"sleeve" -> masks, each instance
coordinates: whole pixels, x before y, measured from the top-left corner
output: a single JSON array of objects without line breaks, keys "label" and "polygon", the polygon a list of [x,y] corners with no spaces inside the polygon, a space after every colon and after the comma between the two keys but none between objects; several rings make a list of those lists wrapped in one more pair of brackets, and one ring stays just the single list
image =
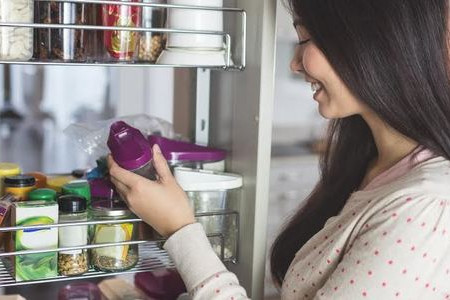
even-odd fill
[{"label": "sleeve", "polygon": [[244,288],[240,286],[236,275],[228,271],[224,265],[214,252],[206,235],[201,224],[195,223],[184,227],[172,235],[164,245],[164,249],[168,252],[185,283],[189,293],[194,300],[222,300],[220,299],[235,300],[248,299]]},{"label": "sleeve", "polygon": [[422,196],[417,197],[403,197],[392,202],[387,206],[376,212],[362,224],[362,228],[345,251],[343,258],[322,287],[316,294],[314,299],[318,300],[333,299],[450,299],[450,289],[448,283],[450,279],[449,239],[450,219],[450,201]]}]

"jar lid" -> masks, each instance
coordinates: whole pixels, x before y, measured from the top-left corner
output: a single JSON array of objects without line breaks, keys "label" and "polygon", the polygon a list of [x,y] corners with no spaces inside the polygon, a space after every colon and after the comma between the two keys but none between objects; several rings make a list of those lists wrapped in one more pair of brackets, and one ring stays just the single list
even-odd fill
[{"label": "jar lid", "polygon": [[54,201],[56,198],[57,194],[54,190],[46,188],[40,188],[42,189],[38,189],[31,191],[28,195],[28,197],[30,201],[41,200],[50,201]]},{"label": "jar lid", "polygon": [[18,176],[5,177],[4,181],[5,185],[21,187],[19,186],[31,186],[35,185],[36,181],[36,180],[33,176],[25,175],[16,175]]},{"label": "jar lid", "polygon": [[100,217],[126,217],[132,214],[131,213],[124,201],[118,200],[98,200],[100,201],[95,201],[92,205],[92,210],[94,215]]},{"label": "jar lid", "polygon": [[13,176],[21,173],[21,171],[19,165],[12,163],[6,163],[2,162],[1,164],[0,162],[0,177],[11,176]]},{"label": "jar lid", "polygon": [[83,197],[89,202],[91,198],[91,192],[89,183],[86,181],[75,181],[66,184],[62,186],[62,194],[78,195]]},{"label": "jar lid", "polygon": [[65,213],[81,213],[86,211],[87,207],[87,201],[84,197],[77,195],[65,195],[58,197],[58,199],[59,211]]}]

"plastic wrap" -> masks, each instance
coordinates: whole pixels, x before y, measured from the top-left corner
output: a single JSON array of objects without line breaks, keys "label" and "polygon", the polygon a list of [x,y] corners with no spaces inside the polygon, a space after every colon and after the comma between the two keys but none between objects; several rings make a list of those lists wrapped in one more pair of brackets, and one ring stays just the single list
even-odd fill
[{"label": "plastic wrap", "polygon": [[69,138],[73,140],[89,155],[95,158],[101,157],[106,155],[110,152],[107,146],[107,141],[109,134],[111,124],[121,120],[138,129],[146,136],[153,134],[160,135],[169,138],[174,138],[174,133],[172,124],[166,121],[156,117],[141,114],[116,118],[102,121],[98,121],[90,123],[76,123],[71,125],[64,130],[64,132]]}]

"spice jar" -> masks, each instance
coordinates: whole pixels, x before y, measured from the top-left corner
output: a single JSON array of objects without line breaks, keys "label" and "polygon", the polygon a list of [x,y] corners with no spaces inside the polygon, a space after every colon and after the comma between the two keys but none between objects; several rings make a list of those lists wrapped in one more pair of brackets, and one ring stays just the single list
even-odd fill
[{"label": "spice jar", "polygon": [[[83,30],[67,29],[35,29],[36,46],[36,56],[40,59],[58,59],[68,61],[86,61],[87,41],[88,35],[93,35],[94,33]],[[87,25],[89,14],[94,13],[90,4],[62,2],[49,1],[43,2],[37,1],[35,5],[36,7],[36,22],[48,24],[77,25]]]},{"label": "spice jar", "polygon": [[[58,198],[59,212],[59,222],[63,223],[86,222],[88,218],[87,211],[87,204],[86,199],[80,196],[72,195],[65,195]],[[86,249],[78,249],[80,250],[60,251],[58,257],[58,269],[60,275],[68,276],[79,275],[87,272],[89,267],[88,262],[88,253]],[[82,225],[76,226],[59,227],[59,248],[83,246],[87,245],[88,241],[88,230],[87,225]]]},{"label": "spice jar", "polygon": [[[130,269],[136,265],[138,261],[138,245],[123,245],[116,246],[97,248],[92,249],[92,263],[97,270],[107,272],[116,272]],[[98,224],[94,227],[92,240],[94,244],[125,242],[135,240],[137,235],[137,227],[132,223],[128,223],[124,220],[124,223],[114,224]],[[130,211],[126,206],[123,201],[100,200],[92,204],[92,214],[96,220],[115,220],[125,219],[132,215]]]},{"label": "spice jar", "polygon": [[[33,29],[21,27],[0,27],[0,59],[5,60],[18,60],[25,61],[30,59],[33,54]],[[34,8],[33,7],[34,0],[0,0],[0,22],[33,23]]]},{"label": "spice jar", "polygon": [[[163,34],[159,32],[142,32],[141,34],[139,46],[139,60],[144,61],[155,62],[161,53],[164,47],[165,42],[165,38]],[[165,18],[165,14],[166,10],[164,8],[154,7],[144,7],[142,11],[142,28],[160,28],[164,27]],[[161,0],[156,1],[152,0],[143,0],[144,3],[156,3],[158,4],[164,2]]]},{"label": "spice jar", "polygon": [[91,201],[91,195],[90,186],[88,182],[83,180],[79,180],[81,181],[76,181],[65,184],[62,188],[62,194],[66,194],[77,195],[85,198],[87,202],[88,207],[89,206]]},{"label": "spice jar", "polygon": [[9,193],[15,196],[18,201],[23,201],[27,199],[30,192],[36,188],[36,181],[34,177],[27,175],[16,175],[18,176],[5,177],[4,182],[4,190],[5,194]]},{"label": "spice jar", "polygon": [[[140,36],[139,32],[133,31],[116,31],[106,30],[104,33],[104,45],[110,58],[123,61],[133,60],[135,58]],[[132,27],[140,27],[141,21],[141,7],[136,6],[109,4],[104,4],[102,7],[102,22],[103,26]],[[141,0],[120,0],[117,2],[141,2]]]},{"label": "spice jar", "polygon": [[33,176],[36,180],[36,187],[39,188],[46,188],[47,186],[47,176],[44,174],[40,172],[31,172],[26,174],[26,175]]},{"label": "spice jar", "polygon": [[4,191],[3,183],[4,179],[4,177],[11,176],[15,176],[20,174],[21,173],[21,169],[20,168],[17,164],[11,163],[0,163],[0,196],[2,196]]}]

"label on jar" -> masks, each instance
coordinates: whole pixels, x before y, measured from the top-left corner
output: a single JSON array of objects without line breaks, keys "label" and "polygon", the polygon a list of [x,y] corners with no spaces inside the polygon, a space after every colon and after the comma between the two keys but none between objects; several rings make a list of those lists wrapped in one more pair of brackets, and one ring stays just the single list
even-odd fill
[{"label": "label on jar", "polygon": [[[94,240],[95,244],[108,243],[113,243],[131,241],[132,239],[133,227],[135,226],[131,223],[122,223],[124,224],[108,225],[97,225],[95,231],[95,238]],[[129,245],[125,245],[121,246],[117,246],[97,248],[96,247],[95,251],[99,257],[100,256],[122,260],[126,260],[128,255]]]},{"label": "label on jar", "polygon": [[[87,228],[86,224],[82,226],[75,226],[59,227],[59,247],[63,248],[66,247],[71,247],[82,246],[87,245],[88,241]],[[70,255],[82,253],[82,248],[78,250],[64,251],[59,252],[62,254],[70,254]]]}]

